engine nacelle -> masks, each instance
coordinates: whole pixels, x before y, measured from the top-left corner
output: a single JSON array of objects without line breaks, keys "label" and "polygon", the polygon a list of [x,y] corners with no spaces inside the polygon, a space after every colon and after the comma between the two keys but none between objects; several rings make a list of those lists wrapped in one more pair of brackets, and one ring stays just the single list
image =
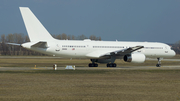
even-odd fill
[{"label": "engine nacelle", "polygon": [[144,54],[138,53],[133,53],[130,55],[125,55],[123,59],[124,59],[125,62],[140,63],[143,63],[144,62],[146,57],[145,56]]}]

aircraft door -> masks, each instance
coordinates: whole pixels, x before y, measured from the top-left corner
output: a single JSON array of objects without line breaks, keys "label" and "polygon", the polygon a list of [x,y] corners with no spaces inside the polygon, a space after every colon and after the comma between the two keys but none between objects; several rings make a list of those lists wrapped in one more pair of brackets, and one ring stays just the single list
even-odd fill
[{"label": "aircraft door", "polygon": [[90,51],[90,45],[88,43],[86,46],[86,51]]}]

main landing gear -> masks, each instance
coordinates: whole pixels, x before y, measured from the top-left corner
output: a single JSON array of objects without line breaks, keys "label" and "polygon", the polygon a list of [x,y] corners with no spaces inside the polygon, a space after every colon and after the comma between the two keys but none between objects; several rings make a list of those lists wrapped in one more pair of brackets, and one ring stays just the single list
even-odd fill
[{"label": "main landing gear", "polygon": [[[107,67],[116,67],[117,66],[116,63],[109,63],[108,62]],[[98,67],[98,64],[94,63],[89,63],[89,67]]]},{"label": "main landing gear", "polygon": [[89,63],[89,67],[98,67],[98,64],[96,63],[107,63],[107,67],[116,67],[117,66],[114,62],[116,58],[113,56],[109,59],[90,59],[92,63]]},{"label": "main landing gear", "polygon": [[95,63],[95,59],[91,59],[92,63],[89,63],[89,67],[98,67],[98,65],[99,64]]},{"label": "main landing gear", "polygon": [[160,58],[156,58],[158,59],[158,64],[157,62],[156,67],[161,67],[161,59]]},{"label": "main landing gear", "polygon": [[117,66],[116,63],[109,63],[108,62],[107,67],[116,67]]},{"label": "main landing gear", "polygon": [[89,67],[98,67],[98,64],[94,63],[89,63]]}]

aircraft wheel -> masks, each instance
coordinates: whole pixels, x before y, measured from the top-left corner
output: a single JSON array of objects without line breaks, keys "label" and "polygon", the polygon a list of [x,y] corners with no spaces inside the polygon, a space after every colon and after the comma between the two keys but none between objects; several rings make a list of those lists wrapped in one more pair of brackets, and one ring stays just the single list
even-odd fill
[{"label": "aircraft wheel", "polygon": [[113,65],[113,67],[116,67],[117,66],[114,62]]},{"label": "aircraft wheel", "polygon": [[98,64],[89,63],[89,67],[98,67]]},{"label": "aircraft wheel", "polygon": [[110,67],[108,62],[107,67]]},{"label": "aircraft wheel", "polygon": [[107,64],[107,67],[109,67],[109,64]]},{"label": "aircraft wheel", "polygon": [[90,63],[89,62],[89,67],[94,67],[94,64]]},{"label": "aircraft wheel", "polygon": [[97,65],[96,63],[94,67],[98,67],[98,63]]},{"label": "aircraft wheel", "polygon": [[93,64],[89,63],[89,67],[92,67],[92,65]]},{"label": "aircraft wheel", "polygon": [[110,62],[109,67],[113,67],[113,64],[111,63]]},{"label": "aircraft wheel", "polygon": [[158,64],[157,62],[156,67],[161,67],[161,58],[157,58],[158,60]]},{"label": "aircraft wheel", "polygon": [[114,63],[109,63],[108,62],[107,67],[116,67],[116,64]]},{"label": "aircraft wheel", "polygon": [[161,67],[161,64],[157,64],[156,67]]}]

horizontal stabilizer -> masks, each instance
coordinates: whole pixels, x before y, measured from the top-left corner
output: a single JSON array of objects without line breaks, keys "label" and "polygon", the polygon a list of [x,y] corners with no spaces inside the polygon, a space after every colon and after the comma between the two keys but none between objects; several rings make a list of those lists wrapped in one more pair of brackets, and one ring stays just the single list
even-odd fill
[{"label": "horizontal stabilizer", "polygon": [[31,46],[32,47],[44,48],[48,48],[47,43],[48,42],[39,42]]},{"label": "horizontal stabilizer", "polygon": [[4,43],[10,45],[21,46],[21,44],[13,43]]}]

